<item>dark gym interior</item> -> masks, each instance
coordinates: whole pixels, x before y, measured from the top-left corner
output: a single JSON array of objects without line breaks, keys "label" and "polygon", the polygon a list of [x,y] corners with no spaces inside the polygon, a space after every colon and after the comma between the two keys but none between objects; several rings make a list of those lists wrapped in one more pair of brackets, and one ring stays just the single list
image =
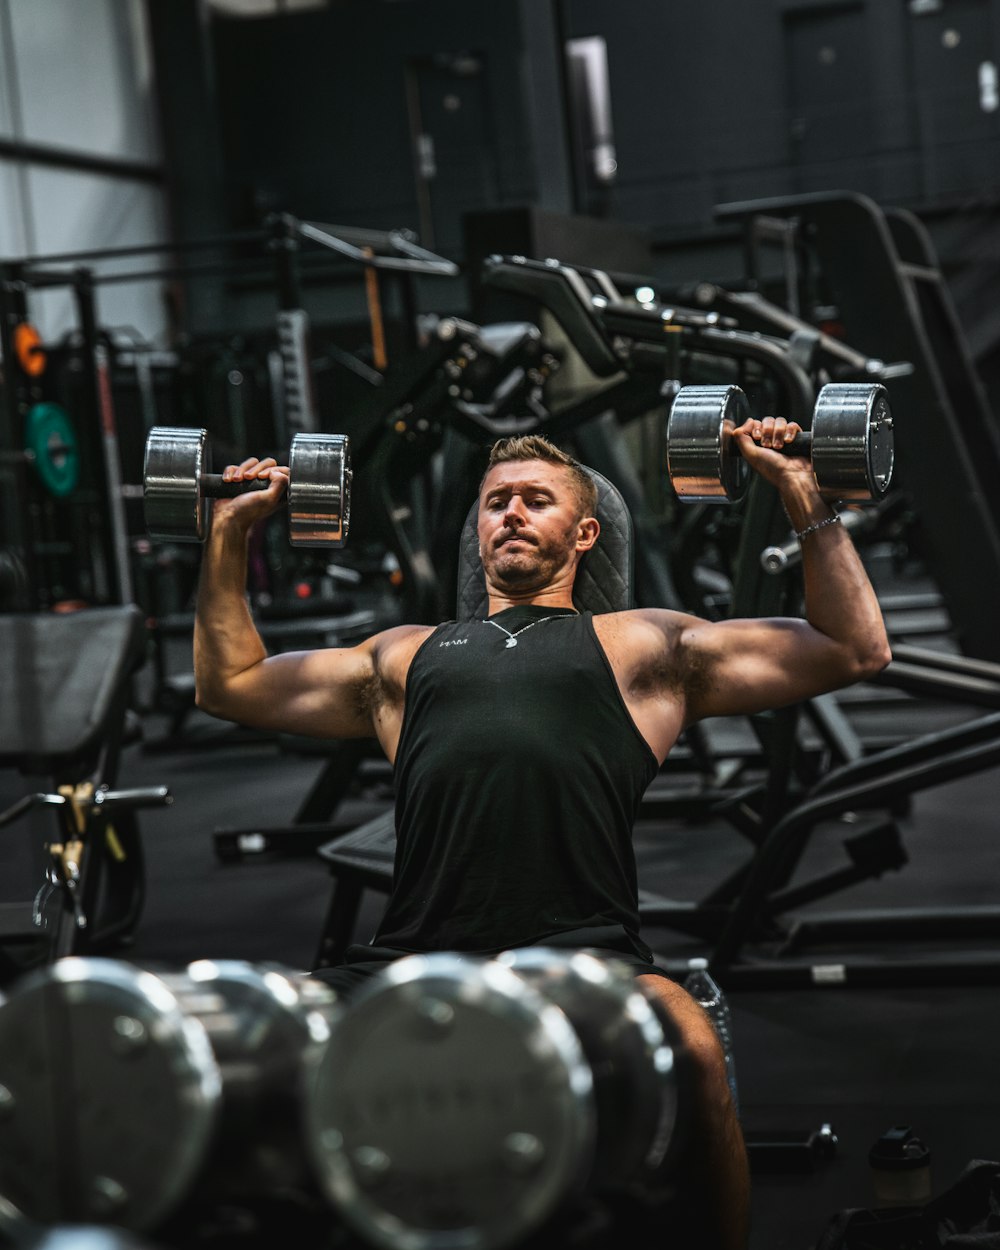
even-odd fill
[{"label": "dark gym interior", "polygon": [[[494,960],[454,975],[448,1019],[480,1029],[482,1002],[504,1001],[454,1108],[416,1059],[423,1030],[449,1026],[385,981],[382,1009],[404,1013],[395,1042],[307,974],[374,936],[392,882],[394,773],[372,738],[314,738],[216,719],[196,704],[192,640],[213,473],[250,455],[276,455],[312,492],[251,530],[245,602],[270,655],[355,646],[389,628],[480,619],[467,516],[496,439],[541,433],[599,475],[607,568],[590,562],[599,605],[689,613],[709,622],[803,615],[805,538],[764,480],[726,490],[710,410],[720,395],[812,430],[812,467],[875,588],[893,658],[877,676],[770,711],[702,720],[685,730],[644,794],[633,832],[642,933],[660,967],[681,982],[700,958],[732,1014],[728,1046],[752,1177],[749,1250],[862,1250],[1000,1246],[999,917],[996,831],[1000,722],[1000,0],[616,0],[0,0],[0,1187],[0,1245],[66,1250],[433,1250],[713,1248],[677,1181],[685,1139],[658,1126],[666,1199],[608,1182],[644,1130],[604,1092],[652,1081],[683,1128],[686,1067],[612,1052],[584,995],[557,1006]],[[477,1189],[470,1161],[502,1108],[504,1029],[553,1109],[534,1026],[552,1015],[577,1049],[545,1156],[529,1132],[509,1132],[501,1160]],[[347,1151],[361,1107],[417,1159],[410,1174],[371,1141]],[[705,430],[682,468],[677,414],[690,409]]]}]

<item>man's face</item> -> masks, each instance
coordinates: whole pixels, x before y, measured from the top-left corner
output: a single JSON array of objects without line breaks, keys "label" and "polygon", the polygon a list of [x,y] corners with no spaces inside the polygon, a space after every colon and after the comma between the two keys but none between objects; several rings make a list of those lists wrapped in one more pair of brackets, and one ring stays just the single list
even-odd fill
[{"label": "man's face", "polygon": [[578,554],[592,546],[596,534],[590,537],[582,533],[580,507],[571,473],[561,465],[539,460],[499,463],[488,472],[480,494],[477,529],[481,556],[488,583],[500,589],[523,592],[546,588],[562,570],[575,568]]}]

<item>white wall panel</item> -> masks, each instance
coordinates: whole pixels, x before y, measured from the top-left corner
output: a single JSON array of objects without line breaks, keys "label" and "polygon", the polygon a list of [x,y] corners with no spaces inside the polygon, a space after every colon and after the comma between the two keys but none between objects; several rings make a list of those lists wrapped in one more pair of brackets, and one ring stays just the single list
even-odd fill
[{"label": "white wall panel", "polygon": [[[162,197],[160,189],[126,180],[35,167],[28,175],[29,201],[36,234],[35,251],[40,254],[152,243],[166,237]],[[105,327],[128,326],[138,329],[145,338],[163,342],[166,326],[161,283],[141,283],[98,287],[98,321]],[[71,294],[59,289],[31,294],[31,311],[45,338],[55,338],[78,324]],[[154,256],[117,264],[119,269],[156,268],[164,258]],[[103,264],[98,272],[111,268]]]},{"label": "white wall panel", "polygon": [[[143,0],[0,0],[0,137],[109,157],[155,162],[160,158]],[[145,183],[5,160],[0,160],[0,258],[160,241],[167,233],[162,189]],[[149,284],[99,288],[98,318],[103,325],[134,325],[146,338],[163,338],[165,319],[159,287]],[[77,323],[71,294],[58,290],[31,293],[31,313],[46,337],[57,338]]]},{"label": "white wall panel", "polygon": [[7,7],[15,58],[24,140],[101,154],[138,159],[155,159],[159,148],[152,97],[152,81],[140,0],[0,0]]},{"label": "white wall panel", "polygon": [[26,175],[21,167],[11,162],[0,159],[0,258],[22,256],[31,250],[31,241],[26,232],[26,223],[23,208],[22,189],[26,180]]},{"label": "white wall panel", "polygon": [[9,37],[9,15],[6,5],[6,0],[0,0],[0,136],[7,138],[13,137],[17,133],[16,115],[17,98],[16,93],[16,70],[12,43]]}]

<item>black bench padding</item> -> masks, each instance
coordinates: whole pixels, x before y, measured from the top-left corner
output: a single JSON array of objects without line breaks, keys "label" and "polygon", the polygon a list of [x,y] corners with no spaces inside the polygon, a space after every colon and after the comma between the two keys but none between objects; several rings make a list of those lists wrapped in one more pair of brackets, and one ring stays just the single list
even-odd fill
[{"label": "black bench padding", "polygon": [[144,655],[146,632],[143,614],[133,605],[89,609],[68,614],[38,613],[0,615],[0,649],[4,673],[0,703],[0,765],[50,772],[63,762],[92,753],[106,736],[111,716],[120,710],[118,700],[127,679]]}]

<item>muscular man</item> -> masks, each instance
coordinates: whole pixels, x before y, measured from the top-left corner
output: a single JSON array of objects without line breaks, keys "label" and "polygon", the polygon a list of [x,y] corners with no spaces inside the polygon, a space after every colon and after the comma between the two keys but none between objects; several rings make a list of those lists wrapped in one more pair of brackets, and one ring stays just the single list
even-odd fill
[{"label": "muscular man", "polygon": [[750,466],[777,487],[794,528],[804,534],[805,619],[704,620],[674,611],[647,608],[595,616],[576,613],[571,595],[579,561],[598,539],[593,482],[573,460],[541,438],[507,439],[495,445],[479,496],[478,535],[490,606],[486,620],[392,628],[355,647],[267,656],[244,599],[249,527],[277,507],[288,473],[269,458],[226,468],[226,479],[270,477],[270,489],[216,504],[202,575],[194,635],[198,706],[218,716],[261,728],[333,738],[376,736],[396,771],[398,844],[392,897],[372,946],[351,949],[357,972],[412,951],[444,949],[486,954],[521,945],[565,945],[603,949],[628,960],[672,1012],[694,1061],[696,1117],[690,1163],[707,1222],[699,1244],[733,1250],[745,1244],[749,1190],[745,1150],[728,1090],[721,1048],[703,1011],[678,985],[652,970],[652,955],[640,938],[631,829],[644,791],[685,726],[707,716],[745,714],[792,703],[876,674],[891,658],[878,603],[852,542],[816,489],[808,463],[773,450],[796,436],[799,426],[770,418],[747,421],[735,435]]}]

